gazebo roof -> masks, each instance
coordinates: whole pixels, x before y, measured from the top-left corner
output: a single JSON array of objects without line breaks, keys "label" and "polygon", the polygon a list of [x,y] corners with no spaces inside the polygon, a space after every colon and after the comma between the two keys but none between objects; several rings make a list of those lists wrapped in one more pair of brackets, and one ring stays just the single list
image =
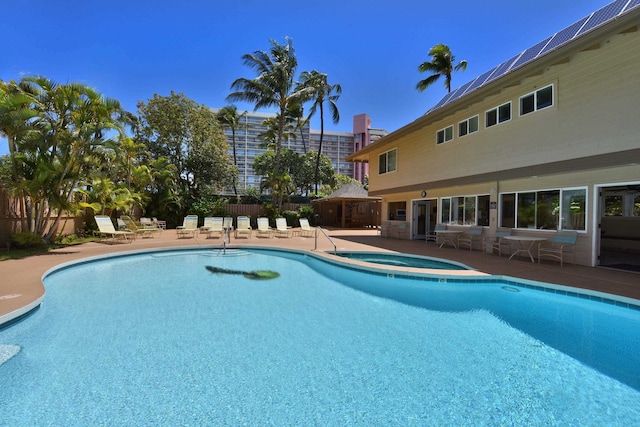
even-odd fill
[{"label": "gazebo roof", "polygon": [[378,201],[382,199],[380,197],[370,196],[368,195],[368,191],[356,183],[349,183],[342,186],[327,197],[325,198],[318,199],[314,202],[324,202],[345,200],[358,201]]}]

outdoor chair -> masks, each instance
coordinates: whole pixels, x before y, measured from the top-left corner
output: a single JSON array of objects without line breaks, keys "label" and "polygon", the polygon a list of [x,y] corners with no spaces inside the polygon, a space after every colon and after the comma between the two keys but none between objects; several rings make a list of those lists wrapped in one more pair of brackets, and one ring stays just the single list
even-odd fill
[{"label": "outdoor chair", "polygon": [[94,217],[98,228],[96,234],[100,236],[109,237],[114,241],[118,239],[122,239],[126,242],[131,243],[135,238],[136,234],[130,231],[120,230],[116,230],[110,217],[105,215],[97,215]]},{"label": "outdoor chair", "polygon": [[309,220],[305,218],[301,218],[299,221],[300,225],[300,236],[303,237],[314,237],[315,233],[315,227],[311,227],[309,223]]},{"label": "outdoor chair", "polygon": [[269,238],[273,237],[273,230],[269,225],[269,219],[266,217],[261,217],[257,219],[257,227],[256,236],[259,237],[265,237]]},{"label": "outdoor chair", "polygon": [[510,246],[508,241],[503,240],[503,237],[511,236],[512,230],[509,228],[498,228],[494,236],[488,237],[483,240],[485,252],[493,253],[496,249],[498,251],[498,255],[501,256],[504,247],[508,248],[504,252],[509,255],[509,248]]},{"label": "outdoor chair", "polygon": [[237,226],[235,230],[235,238],[242,236],[249,238],[251,238],[252,230],[249,217],[243,216],[239,216],[237,219]]},{"label": "outdoor chair", "polygon": [[138,226],[133,219],[129,216],[125,215],[121,215],[120,219],[125,225],[125,229],[133,232],[137,235],[141,235],[143,237],[154,237],[154,233],[162,231],[160,229],[153,226],[148,227]]},{"label": "outdoor chair", "polygon": [[573,257],[573,263],[575,266],[575,247],[578,235],[577,231],[559,230],[555,234],[549,247],[544,244],[539,245],[538,252],[538,260],[540,264],[542,258],[545,257],[556,259],[560,262],[561,267],[563,266],[563,262],[565,255]]},{"label": "outdoor chair", "polygon": [[431,232],[426,235],[426,242],[433,242],[437,244],[438,238],[436,231],[442,231],[446,230],[446,225],[444,224],[436,224],[434,228]]},{"label": "outdoor chair", "polygon": [[206,234],[207,238],[222,237],[224,233],[223,226],[223,217],[205,217],[203,227],[200,228],[200,233]]},{"label": "outdoor chair", "polygon": [[182,238],[191,237],[196,238],[198,230],[198,215],[187,215],[183,221],[183,225],[176,227],[176,230],[178,238]]},{"label": "outdoor chair", "polygon": [[292,236],[292,230],[287,226],[286,219],[282,217],[283,218],[276,218],[276,237],[287,237],[287,238]]},{"label": "outdoor chair", "polygon": [[464,246],[468,246],[470,251],[473,249],[473,245],[475,241],[482,243],[483,226],[471,226],[468,231],[463,234],[463,235],[458,237],[458,247]]}]

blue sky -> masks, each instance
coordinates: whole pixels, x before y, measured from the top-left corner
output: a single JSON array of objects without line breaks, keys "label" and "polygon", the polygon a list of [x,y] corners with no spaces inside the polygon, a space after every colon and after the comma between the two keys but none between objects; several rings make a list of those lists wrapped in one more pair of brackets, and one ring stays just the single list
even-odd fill
[{"label": "blue sky", "polygon": [[[269,38],[284,44],[285,37],[292,37],[299,63],[298,72],[316,70],[327,73],[330,84],[340,83],[344,92],[338,102],[341,118],[339,124],[325,123],[325,129],[351,132],[353,115],[364,113],[371,115],[372,126],[393,131],[415,120],[443,97],[446,91],[440,81],[420,94],[415,88],[416,82],[428,75],[417,72],[417,66],[427,59],[429,48],[438,43],[448,44],[457,60],[468,60],[468,70],[453,75],[452,90],[610,2],[606,0],[486,0],[482,2],[467,0],[438,1],[418,0],[328,0],[324,1],[256,0],[217,1],[213,0],[3,0],[0,32],[3,48],[0,57],[0,80],[17,80],[28,75],[44,75],[59,83],[82,82],[121,102],[125,109],[135,112],[137,101],[146,101],[156,94],[169,95],[172,90],[213,108],[225,106],[232,82],[239,77],[255,78],[253,71],[242,64],[241,55],[270,48]],[[0,155],[8,152],[6,140],[0,140]],[[237,103],[238,108],[252,110],[253,105]],[[311,127],[319,128],[317,119]]]}]

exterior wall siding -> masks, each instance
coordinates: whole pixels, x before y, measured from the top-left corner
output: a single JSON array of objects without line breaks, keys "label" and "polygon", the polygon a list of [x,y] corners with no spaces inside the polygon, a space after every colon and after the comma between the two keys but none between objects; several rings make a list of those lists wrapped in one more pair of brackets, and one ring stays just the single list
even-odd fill
[{"label": "exterior wall siding", "polygon": [[[579,264],[598,266],[601,234],[600,223],[613,217],[603,217],[604,209],[600,194],[600,188],[622,186],[629,189],[640,187],[640,46],[640,29],[637,23],[623,28],[615,22],[612,28],[580,44],[579,48],[569,47],[551,58],[529,64],[511,75],[500,79],[503,85],[468,95],[464,104],[459,100],[416,120],[354,158],[362,159],[367,155],[371,167],[370,194],[382,196],[382,221],[388,221],[392,213],[388,210],[406,204],[407,222],[412,223],[412,201],[437,199],[439,223],[442,198],[490,195],[489,225],[485,234],[491,235],[501,223],[501,195],[508,193],[537,192],[574,189],[585,189],[586,209],[579,220],[586,225],[580,230],[576,250],[576,259]],[[521,116],[519,106],[520,98],[553,84],[553,106]],[[486,128],[485,112],[511,101],[511,120]],[[378,155],[393,148],[397,149],[397,171],[378,175]],[[458,123],[475,115],[479,116],[479,130],[459,138]],[[513,230],[517,234],[551,238],[555,230],[520,227]],[[436,132],[453,125],[454,139],[436,145]],[[570,220],[558,216],[557,223],[576,220],[572,212]],[[625,237],[624,246],[640,244]],[[640,224],[640,217],[635,217],[628,223]],[[449,225],[454,228],[466,228],[461,225]]]}]

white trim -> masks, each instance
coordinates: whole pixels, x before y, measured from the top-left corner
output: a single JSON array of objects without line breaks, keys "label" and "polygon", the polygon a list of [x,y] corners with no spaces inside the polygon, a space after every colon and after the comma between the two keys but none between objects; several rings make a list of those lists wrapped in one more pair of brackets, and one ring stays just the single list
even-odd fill
[{"label": "white trim", "polygon": [[[511,121],[513,117],[512,106],[512,101],[510,100],[490,109],[486,110],[484,114],[485,122],[484,124],[486,129],[505,123]],[[509,105],[509,119],[502,121],[500,121],[499,109],[505,105]],[[487,125],[487,113],[492,112],[490,111],[495,111],[496,115],[496,123],[491,125]]]},{"label": "white trim", "polygon": [[[446,127],[437,131],[436,134],[436,145],[440,145],[453,140],[454,138],[454,130],[453,125],[450,125]],[[446,139],[446,130],[449,130],[447,129],[451,129],[451,137],[450,139]],[[438,141],[439,137],[439,133],[443,132],[443,141],[441,142]]]}]

